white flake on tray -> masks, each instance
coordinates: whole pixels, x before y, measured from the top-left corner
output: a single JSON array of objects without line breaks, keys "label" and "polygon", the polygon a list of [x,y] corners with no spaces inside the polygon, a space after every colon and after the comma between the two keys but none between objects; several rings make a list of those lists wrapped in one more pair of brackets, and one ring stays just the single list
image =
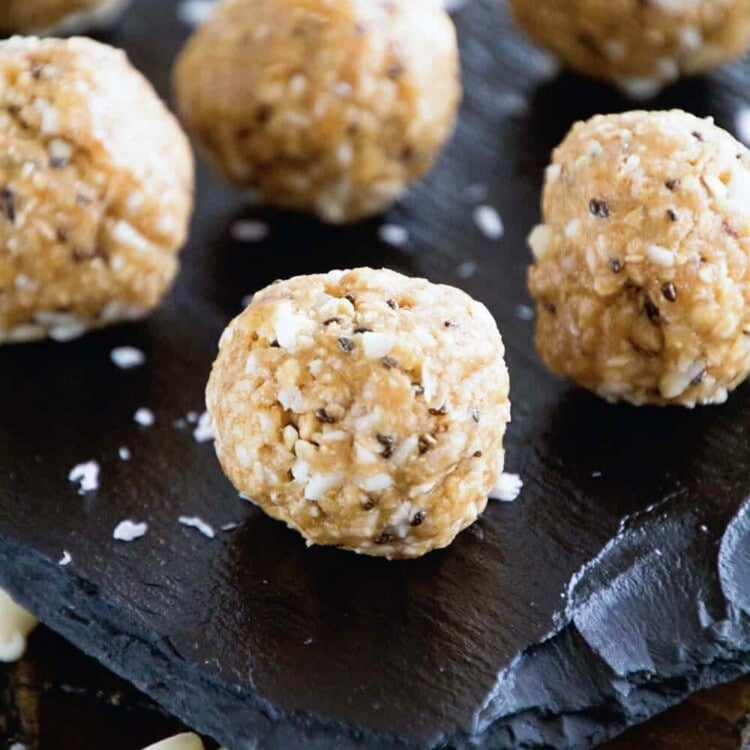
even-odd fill
[{"label": "white flake on tray", "polygon": [[72,561],[72,556],[67,550],[63,550],[63,554],[62,558],[58,561],[58,565],[62,567],[68,566]]},{"label": "white flake on tray", "polygon": [[214,439],[214,427],[213,422],[210,416],[207,412],[203,412],[198,419],[196,428],[194,429],[193,434],[194,439],[198,442],[207,442]]},{"label": "white flake on tray", "polygon": [[178,4],[176,9],[178,18],[188,26],[198,26],[209,18],[216,6],[218,0],[182,0]]},{"label": "white flake on tray", "polygon": [[229,522],[231,523],[226,523],[221,526],[221,530],[225,532],[229,532],[238,529],[241,524],[238,522]]},{"label": "white flake on tray", "polygon": [[110,358],[113,363],[121,369],[131,369],[143,365],[146,360],[145,354],[140,350],[131,346],[114,347],[110,353]]},{"label": "white flake on tray", "polygon": [[95,461],[89,461],[84,463],[78,464],[71,469],[68,476],[68,480],[73,483],[78,483],[79,487],[79,494],[83,494],[95,491],[99,488],[100,465]]},{"label": "white flake on tray", "polygon": [[456,267],[455,272],[458,277],[464,279],[468,279],[475,275],[477,268],[477,264],[473,261],[469,260],[463,262]]},{"label": "white flake on tray", "polygon": [[495,488],[492,489],[489,494],[490,499],[494,499],[504,502],[512,502],[516,500],[520,493],[523,486],[523,482],[518,474],[503,472],[501,475]]},{"label": "white flake on tray", "polygon": [[520,319],[525,321],[529,321],[533,320],[535,316],[534,309],[527,305],[523,304],[519,304],[516,308],[516,316]]},{"label": "white flake on tray", "polygon": [[131,542],[144,536],[148,530],[148,524],[145,522],[138,522],[128,519],[120,522],[116,527],[113,533],[113,538],[118,541],[127,542]]},{"label": "white flake on tray", "polygon": [[181,525],[195,529],[208,538],[212,540],[215,536],[215,531],[212,526],[207,523],[197,516],[191,517],[185,516],[181,516],[177,519]]},{"label": "white flake on tray", "polygon": [[394,224],[383,224],[378,231],[380,239],[384,242],[395,247],[403,247],[409,242],[409,234],[407,228]]},{"label": "white flake on tray", "polygon": [[134,414],[133,418],[136,423],[144,427],[151,427],[155,422],[155,417],[152,411],[145,407],[141,407]]},{"label": "white flake on tray", "polygon": [[739,109],[735,117],[735,131],[738,138],[741,141],[746,145],[750,146],[750,107],[744,107]]},{"label": "white flake on tray", "polygon": [[130,449],[125,446],[121,446],[118,450],[118,455],[121,461],[129,461],[131,458],[131,453]]},{"label": "white flake on tray", "polygon": [[230,232],[233,239],[239,242],[248,243],[255,243],[263,241],[269,236],[270,232],[268,225],[265,222],[257,220],[238,220],[231,225]]},{"label": "white flake on tray", "polygon": [[474,209],[473,214],[474,221],[479,230],[489,239],[494,240],[500,239],[504,233],[504,224],[498,212],[494,207],[487,205],[479,205]]}]

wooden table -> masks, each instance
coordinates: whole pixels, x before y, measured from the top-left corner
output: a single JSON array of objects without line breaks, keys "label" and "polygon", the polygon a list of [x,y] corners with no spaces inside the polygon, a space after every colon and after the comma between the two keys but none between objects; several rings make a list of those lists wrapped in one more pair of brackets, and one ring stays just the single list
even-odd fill
[{"label": "wooden table", "polygon": [[[28,656],[19,663],[0,668],[0,737],[9,748],[14,742],[21,742],[30,750],[91,750],[105,747],[109,750],[135,750],[184,729],[179,722],[166,714],[136,690],[107,671],[46,629],[40,629],[32,638]],[[606,744],[601,750],[747,750],[750,746],[750,676],[733,683],[696,694],[683,704]]]}]

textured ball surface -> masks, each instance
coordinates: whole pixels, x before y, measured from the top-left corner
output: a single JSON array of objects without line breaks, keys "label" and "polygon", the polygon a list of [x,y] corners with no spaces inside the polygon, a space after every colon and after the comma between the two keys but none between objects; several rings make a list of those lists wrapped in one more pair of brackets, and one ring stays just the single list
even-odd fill
[{"label": "textured ball surface", "polygon": [[713,123],[679,111],[601,115],[575,126],[555,153],[547,171],[543,199],[543,224],[534,229],[529,239],[535,260],[529,275],[530,291],[537,301],[536,344],[549,367],[610,399],[622,399],[638,404],[718,404],[747,376],[750,362],[750,151]]},{"label": "textured ball surface", "polygon": [[302,533],[310,544],[335,545],[366,554],[398,558],[414,557],[447,545],[481,513],[503,467],[503,436],[510,417],[509,386],[502,341],[488,309],[459,290],[388,271],[365,269],[292,278],[258,292],[250,305],[225,331],[207,389],[207,407],[215,423],[216,451],[225,472],[238,490],[258,503],[264,511]]},{"label": "textured ball surface", "polygon": [[105,28],[114,22],[131,0],[4,0],[0,6],[0,34],[23,33],[78,33]]},{"label": "textured ball surface", "polygon": [[460,93],[458,53],[454,25],[444,10],[428,0],[224,0],[188,43],[175,66],[174,83],[181,116],[219,172],[235,184],[257,188],[267,203],[314,213],[332,223],[351,221],[382,211],[429,170],[453,130]]},{"label": "textured ball surface", "polygon": [[704,72],[743,55],[750,45],[750,0],[578,0],[509,0],[517,20],[533,39],[553,52],[565,63],[581,73],[613,82],[638,99],[651,96],[681,75]]},{"label": "textured ball surface", "polygon": [[187,138],[145,79],[131,67],[123,53],[87,39],[56,40],[19,37],[0,43],[0,291],[0,342],[33,340],[47,336],[63,340],[115,321],[142,317],[157,305],[178,270],[177,252],[185,240],[192,206],[193,164]]}]

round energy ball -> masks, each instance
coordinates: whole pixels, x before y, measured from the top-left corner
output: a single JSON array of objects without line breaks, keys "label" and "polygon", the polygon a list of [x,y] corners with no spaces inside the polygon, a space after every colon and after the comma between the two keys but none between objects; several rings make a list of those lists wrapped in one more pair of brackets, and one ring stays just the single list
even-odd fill
[{"label": "round energy ball", "polygon": [[504,463],[503,438],[510,417],[509,386],[502,341],[493,318],[485,307],[457,289],[406,277],[391,271],[363,269],[292,278],[263,289],[225,331],[207,388],[207,408],[215,424],[216,450],[224,471],[239,491],[259,504],[266,513],[300,532],[310,544],[334,545],[365,554],[395,558],[413,558],[447,545],[485,509],[488,494],[500,475]]},{"label": "round energy ball", "polygon": [[553,52],[565,63],[581,73],[614,83],[636,98],[645,98],[656,94],[665,85],[683,75],[703,72],[743,55],[750,45],[750,0],[580,0],[509,0],[517,20],[533,39]]},{"label": "round energy ball", "polygon": [[256,189],[267,203],[313,213],[332,224],[353,221],[384,210],[429,170],[453,129],[461,93],[455,27],[445,11],[428,0],[224,0],[189,42],[176,63],[174,85],[181,116],[216,169],[231,182]]},{"label": "round energy ball", "polygon": [[635,112],[603,116],[576,125],[555,152],[547,170],[543,198],[543,223],[532,231],[529,241],[535,259],[529,275],[530,292],[537,301],[536,343],[548,367],[611,400],[621,399],[637,404],[719,404],[748,375],[750,360],[750,151],[711,122],[677,110],[665,112]]},{"label": "round energy ball", "polygon": [[130,0],[3,0],[0,10],[0,36],[15,33],[52,33],[65,34],[78,33],[105,28],[115,22]]},{"label": "round energy ball", "polygon": [[118,321],[143,317],[158,304],[178,270],[177,252],[185,240],[192,206],[193,174],[192,157],[186,137],[145,79],[129,65],[124,53],[87,39],[45,40],[19,37],[0,43],[0,321],[0,343],[51,337],[60,340],[72,339],[87,330]]}]

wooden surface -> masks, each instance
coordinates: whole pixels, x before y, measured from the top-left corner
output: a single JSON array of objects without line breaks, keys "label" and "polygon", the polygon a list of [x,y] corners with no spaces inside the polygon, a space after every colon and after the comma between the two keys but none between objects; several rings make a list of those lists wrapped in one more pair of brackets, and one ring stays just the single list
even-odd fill
[{"label": "wooden surface", "polygon": [[[178,721],[170,717],[147,698],[45,629],[40,629],[32,638],[27,658],[17,664],[0,667],[0,737],[2,750],[17,741],[31,750],[136,750],[184,729]],[[750,731],[743,731],[750,723],[750,677],[696,694],[683,704],[601,746],[601,750],[747,750],[750,746]]]},{"label": "wooden surface", "polygon": [[[605,87],[554,70],[545,56],[522,39],[497,0],[474,0],[457,13],[466,95],[457,132],[433,173],[385,216],[347,228],[326,227],[308,218],[247,206],[243,197],[200,168],[195,219],[175,289],[149,321],[95,333],[77,342],[0,348],[0,584],[60,633],[188,722],[234,750],[318,748],[587,747],[668,707],[696,689],[738,676],[750,668],[750,559],[750,387],[740,388],[725,406],[694,410],[632,408],[607,404],[550,375],[535,352],[525,281],[530,256],[524,238],[539,219],[539,188],[550,151],[576,119],[633,106]],[[449,548],[406,564],[367,559],[332,549],[306,549],[300,538],[243,501],[222,474],[210,444],[199,444],[174,421],[202,408],[205,383],[221,329],[240,311],[243,297],[278,277],[358,265],[384,266],[460,286],[489,307],[505,336],[514,419],[507,435],[508,470],[521,475],[525,487],[515,504],[496,503]],[[166,0],[137,0],[108,40],[125,49],[166,98],[171,61],[189,32]],[[744,61],[707,78],[679,83],[647,106],[687,108],[731,130],[747,99],[750,66]],[[73,465],[93,459],[101,462],[101,488],[83,498],[66,478]],[[499,209],[506,233],[497,241],[482,235],[471,216],[480,202]],[[251,246],[233,239],[231,225],[239,218],[261,219],[270,225],[268,240]],[[144,367],[125,373],[111,365],[109,351],[117,345],[136,345],[148,355]],[[215,527],[238,521],[239,527],[210,540],[176,522],[180,515],[198,515]],[[125,518],[149,522],[148,535],[133,544],[116,543],[111,532]],[[389,247],[377,234],[383,220],[405,226],[410,238],[405,247]],[[135,426],[132,413],[146,405],[157,415],[152,429]],[[117,459],[121,444],[132,450],[131,462]],[[73,559],[67,567],[57,565],[65,549]]]}]

